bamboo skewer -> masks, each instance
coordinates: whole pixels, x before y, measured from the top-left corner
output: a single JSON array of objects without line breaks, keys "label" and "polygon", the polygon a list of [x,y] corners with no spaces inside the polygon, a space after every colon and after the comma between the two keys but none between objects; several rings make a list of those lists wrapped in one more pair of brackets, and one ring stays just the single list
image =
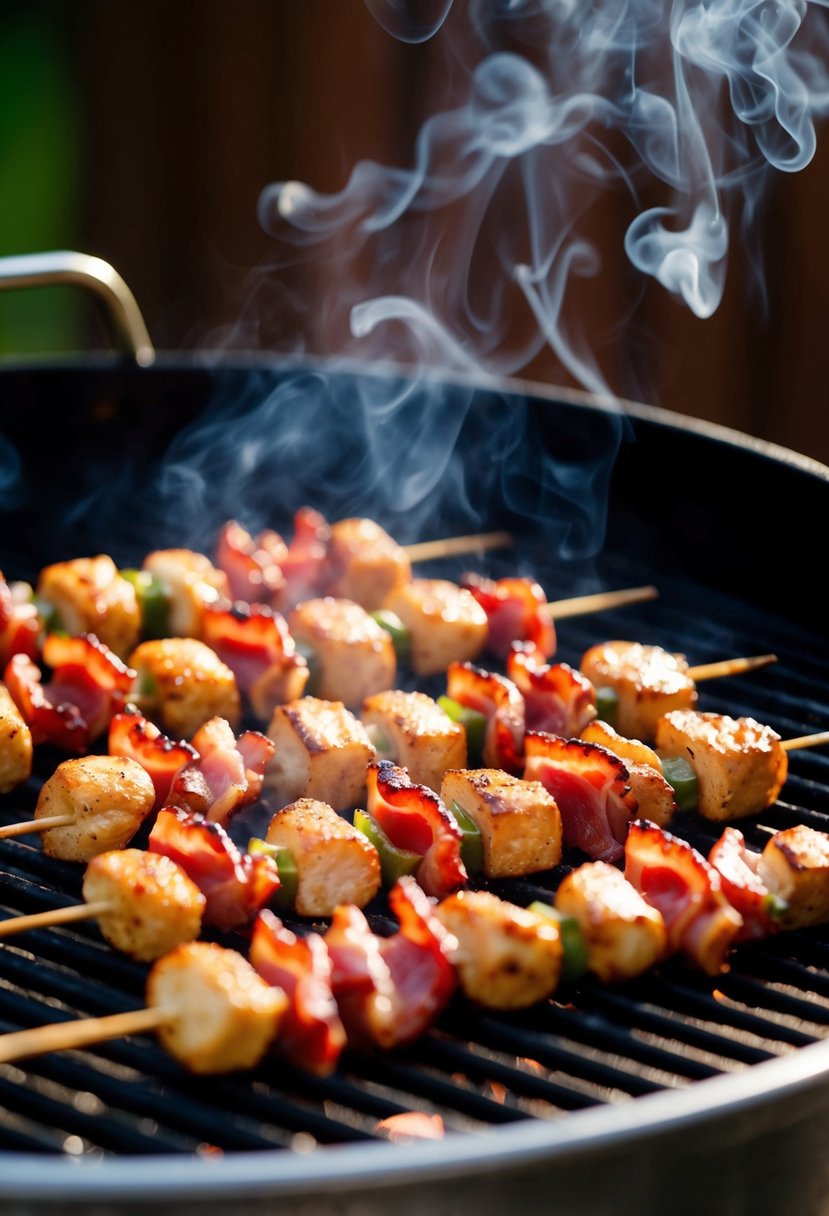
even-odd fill
[{"label": "bamboo skewer", "polygon": [[829,742],[829,731],[825,731],[809,735],[802,736],[787,740],[782,741],[781,746],[787,751],[803,749],[821,745]]},{"label": "bamboo skewer", "polygon": [[67,815],[58,815],[43,817],[11,824],[0,828],[0,839],[9,838],[34,832],[45,831],[50,829],[72,825],[75,821],[74,817]]},{"label": "bamboo skewer", "polygon": [[777,662],[777,657],[774,653],[756,656],[728,659],[689,668],[685,674],[696,682],[733,675],[740,674]]},{"label": "bamboo skewer", "polygon": [[658,589],[654,586],[649,585],[640,587],[602,592],[549,602],[544,607],[544,611],[552,620],[560,620],[575,616],[605,611],[631,604],[652,600],[658,597]]},{"label": "bamboo skewer", "polygon": [[9,918],[0,922],[0,940],[21,932],[44,927],[53,927],[96,918],[112,910],[115,906],[109,901],[90,902],[48,910],[43,912]]},{"label": "bamboo skewer", "polygon": [[509,532],[503,531],[468,535],[421,542],[402,547],[412,562],[420,562],[468,553],[500,548],[508,548],[513,546],[514,538]]},{"label": "bamboo skewer", "polygon": [[76,1049],[106,1041],[111,1039],[158,1029],[170,1021],[171,1015],[166,1009],[147,1007],[107,1016],[55,1023],[0,1036],[0,1064],[55,1051]]}]

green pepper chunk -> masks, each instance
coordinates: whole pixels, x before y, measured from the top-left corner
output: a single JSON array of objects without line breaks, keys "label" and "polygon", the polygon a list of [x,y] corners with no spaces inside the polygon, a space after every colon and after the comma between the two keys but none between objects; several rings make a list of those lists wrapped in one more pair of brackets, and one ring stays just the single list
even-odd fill
[{"label": "green pepper chunk", "polygon": [[469,767],[477,767],[481,765],[487,725],[487,715],[464,706],[448,696],[441,696],[437,699],[439,705],[451,720],[463,726],[466,730]]},{"label": "green pepper chunk", "polygon": [[398,615],[388,610],[383,609],[370,612],[371,617],[391,636],[398,662],[405,664],[409,661],[411,647],[411,633]]},{"label": "green pepper chunk", "polygon": [[274,893],[273,902],[281,911],[292,911],[295,905],[298,885],[298,872],[293,855],[287,848],[271,844],[263,839],[254,837],[249,840],[247,852],[252,856],[269,856],[275,861],[280,879],[280,888]]},{"label": "green pepper chunk", "polygon": [[561,976],[561,983],[573,983],[588,971],[588,952],[585,937],[580,924],[576,917],[562,913],[556,908],[541,901],[535,901],[529,905],[528,910],[555,922],[559,928],[563,949],[563,958]]},{"label": "green pepper chunk", "polygon": [[479,873],[483,871],[484,862],[482,837],[479,827],[468,813],[463,810],[457,802],[453,800],[449,809],[451,814],[460,828],[463,835],[461,843],[461,858],[468,874]]},{"label": "green pepper chunk", "polygon": [[661,757],[663,775],[668,783],[673,788],[677,809],[682,812],[691,811],[697,807],[699,799],[698,778],[690,763],[682,757],[678,756],[671,757]]},{"label": "green pepper chunk", "polygon": [[129,569],[120,571],[121,577],[132,584],[135,588],[142,620],[142,637],[146,640],[160,639],[169,636],[169,604],[168,597],[162,585],[154,575],[148,571]]},{"label": "green pepper chunk", "polygon": [[597,712],[598,719],[615,729],[618,719],[619,698],[616,690],[611,687],[606,686],[595,688]]},{"label": "green pepper chunk", "polygon": [[316,696],[320,686],[320,662],[317,652],[310,644],[303,640],[296,640],[295,645],[296,651],[306,662],[310,674],[304,690],[306,696]]},{"label": "green pepper chunk", "polygon": [[153,699],[157,696],[158,690],[157,682],[149,671],[144,669],[140,671],[137,682],[137,694],[140,698]]},{"label": "green pepper chunk", "polygon": [[361,809],[357,809],[354,813],[353,825],[376,847],[380,859],[383,888],[390,889],[401,876],[415,873],[423,859],[421,854],[402,849],[394,845],[385,832],[373,817]]},{"label": "green pepper chunk", "polygon": [[763,906],[766,913],[772,921],[780,921],[790,906],[788,901],[772,892],[768,892],[763,898]]}]

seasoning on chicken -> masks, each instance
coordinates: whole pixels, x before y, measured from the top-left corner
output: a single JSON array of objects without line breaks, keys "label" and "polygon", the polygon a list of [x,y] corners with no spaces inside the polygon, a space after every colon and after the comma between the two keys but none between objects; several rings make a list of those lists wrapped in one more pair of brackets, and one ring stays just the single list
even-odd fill
[{"label": "seasoning on chicken", "polygon": [[507,661],[507,674],[524,698],[526,728],[569,738],[580,736],[584,729],[596,716],[596,695],[592,684],[580,673],[565,663],[549,665],[539,660],[539,652],[530,644],[516,645],[511,648]]},{"label": "seasoning on chicken", "polygon": [[287,849],[293,858],[297,873],[297,887],[294,906],[299,915],[310,917],[330,917],[338,903],[351,903],[363,908],[377,893],[381,882],[380,862],[376,848],[355,828],[325,803],[305,797],[277,812],[271,821],[265,838],[268,844]]},{"label": "seasoning on chicken", "polygon": [[786,902],[787,907],[780,913],[779,922],[782,929],[792,929],[826,923],[829,919],[829,836],[804,825],[798,825],[776,833],[765,846],[758,865],[758,875],[775,897]]},{"label": "seasoning on chicken", "polygon": [[301,798],[311,798],[326,802],[336,810],[343,810],[361,802],[365,789],[367,764],[375,758],[375,751],[360,721],[341,703],[306,697],[275,709],[267,734],[276,746],[275,754],[266,770],[265,783],[269,797],[282,807]]},{"label": "seasoning on chicken", "polygon": [[581,865],[567,875],[556,892],[555,907],[561,912],[576,918],[583,932],[587,948],[588,969],[603,982],[617,982],[635,977],[659,961],[667,951],[667,933],[661,913],[646,902],[633,885],[613,866],[601,860]]},{"label": "seasoning on chicken", "polygon": [[678,710],[665,715],[657,725],[656,747],[663,758],[678,756],[689,760],[697,776],[699,814],[708,819],[722,821],[737,819],[761,811],[774,803],[786,779],[788,759],[779,737],[772,729],[749,718],[734,718],[717,714]]},{"label": "seasoning on chicken", "polygon": [[613,726],[624,736],[650,742],[654,739],[658,720],[669,711],[693,708],[697,700],[696,686],[688,673],[688,663],[683,655],[670,653],[659,647],[624,641],[609,641],[590,648],[584,655],[580,664],[581,670],[599,693],[604,689],[612,689],[618,699]]},{"label": "seasoning on chicken", "polygon": [[592,721],[581,732],[581,740],[602,746],[622,760],[628,772],[628,782],[638,805],[638,815],[663,828],[672,820],[677,807],[674,789],[663,774],[662,760],[654,750],[639,741],[625,738],[604,722]]},{"label": "seasoning on chicken", "polygon": [[164,1048],[192,1072],[200,1074],[224,1073],[256,1066],[277,1036],[288,1002],[283,991],[268,984],[240,954],[208,942],[189,942],[177,947],[153,965],[147,981],[147,1004],[167,1014],[157,1033]]},{"label": "seasoning on chicken", "polygon": [[204,608],[229,597],[229,584],[225,572],[215,567],[206,556],[188,549],[169,549],[150,552],[144,560],[143,569],[151,574],[162,589],[167,599],[169,636],[181,638],[201,638]]},{"label": "seasoning on chicken", "polygon": [[35,811],[35,821],[57,817],[65,819],[65,823],[42,831],[43,850],[50,856],[64,860],[87,862],[100,853],[125,847],[153,807],[156,796],[152,781],[140,764],[127,758],[94,755],[63,761],[42,787]]},{"label": "seasoning on chicken", "polygon": [[29,778],[32,768],[33,745],[31,731],[22,716],[14,700],[5,685],[0,684],[0,794],[7,793]]},{"label": "seasoning on chicken", "polygon": [[450,954],[458,973],[461,987],[468,998],[488,1008],[501,1010],[524,1008],[550,995],[559,983],[563,959],[563,947],[558,925],[547,917],[504,901],[487,891],[458,891],[441,902],[434,914],[457,941],[457,947]]},{"label": "seasoning on chicken", "polygon": [[441,799],[452,813],[456,805],[473,820],[481,835],[483,851],[483,872],[488,878],[524,875],[551,868],[560,862],[562,849],[562,820],[555,800],[538,781],[525,781],[495,769],[450,771],[445,774],[441,789]]},{"label": "seasoning on chicken", "polygon": [[411,564],[405,551],[374,521],[364,518],[347,518],[331,525],[327,554],[326,592],[332,596],[356,602],[368,611],[393,606],[385,602],[390,594],[411,579]]},{"label": "seasoning on chicken", "polygon": [[141,614],[135,588],[121,576],[111,556],[100,555],[92,558],[80,558],[47,566],[41,572],[37,585],[37,598],[49,607],[51,616],[47,626],[53,630],[62,630],[73,636],[90,633],[121,658],[128,655],[139,639],[141,630]]},{"label": "seasoning on chicken", "polygon": [[636,821],[630,827],[625,848],[625,876],[649,903],[661,913],[666,925],[669,949],[683,951],[709,975],[719,975],[725,968],[728,951],[740,935],[743,925],[742,917],[731,905],[723,892],[719,874],[690,844],[645,821]]},{"label": "seasoning on chicken", "polygon": [[368,697],[363,704],[362,721],[380,759],[386,759],[407,770],[411,781],[438,791],[444,774],[449,768],[465,768],[467,761],[467,742],[464,728],[451,720],[433,699],[418,691],[387,690]]},{"label": "seasoning on chicken", "polygon": [[196,939],[200,934],[205,897],[184,871],[168,857],[141,850],[128,848],[99,854],[90,861],[83,880],[82,895],[88,905],[104,904],[96,914],[101,935],[115,948],[142,962],[152,962],[179,944]]},{"label": "seasoning on chicken", "polygon": [[137,673],[139,707],[169,734],[178,738],[189,738],[206,722],[215,717],[225,718],[234,729],[238,724],[241,714],[240,696],[233,673],[206,644],[192,637],[175,637],[144,642],[131,655],[131,664]]},{"label": "seasoning on chicken", "polygon": [[529,643],[541,662],[555,654],[557,642],[555,626],[546,606],[546,594],[537,582],[528,578],[514,577],[492,580],[468,572],[461,579],[460,585],[470,591],[487,614],[488,622],[488,650],[502,658],[507,656],[513,643]]},{"label": "seasoning on chicken", "polygon": [[393,688],[397,669],[394,643],[389,633],[359,604],[349,600],[327,596],[302,602],[289,614],[288,625],[295,642],[311,664],[311,685],[314,695],[324,700],[341,701],[353,709],[360,707],[367,696]]},{"label": "seasoning on chicken", "polygon": [[305,658],[298,654],[284,618],[277,612],[262,605],[247,605],[237,602],[230,607],[210,605],[204,609],[202,620],[202,639],[234,673],[239,690],[247,699],[254,715],[260,720],[268,721],[276,705],[299,699],[305,691],[310,671]]},{"label": "seasoning on chicken", "polygon": [[[514,683],[505,677],[478,668],[467,662],[451,662],[447,669],[447,695],[449,703],[443,702],[445,708],[451,709],[453,703],[484,716],[483,737],[480,758],[484,765],[516,774],[522,772],[525,725],[525,710],[523,698]],[[469,740],[469,751],[474,761],[476,749]]]},{"label": "seasoning on chicken", "polygon": [[485,647],[488,630],[487,615],[469,591],[445,580],[416,579],[401,584],[387,596],[382,607],[398,616],[409,633],[410,640],[409,661],[414,674],[425,676],[442,673],[453,659],[463,661],[476,658]]}]

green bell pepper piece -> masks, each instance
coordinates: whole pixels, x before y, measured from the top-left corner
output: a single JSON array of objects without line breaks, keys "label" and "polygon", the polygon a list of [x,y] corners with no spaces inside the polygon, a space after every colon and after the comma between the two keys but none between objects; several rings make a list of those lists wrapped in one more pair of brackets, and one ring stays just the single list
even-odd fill
[{"label": "green bell pepper piece", "polygon": [[588,968],[588,955],[587,946],[581,925],[575,917],[563,913],[554,907],[539,901],[535,901],[529,905],[529,910],[558,924],[563,948],[563,959],[561,977],[561,983],[572,983],[585,974]]}]

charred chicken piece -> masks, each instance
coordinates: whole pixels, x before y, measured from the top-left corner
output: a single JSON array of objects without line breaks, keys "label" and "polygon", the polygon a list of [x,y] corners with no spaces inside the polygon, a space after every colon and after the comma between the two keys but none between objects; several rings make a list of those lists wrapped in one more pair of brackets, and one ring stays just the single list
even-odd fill
[{"label": "charred chicken piece", "polygon": [[294,907],[299,915],[310,917],[330,917],[338,904],[350,903],[362,908],[377,894],[381,883],[380,863],[377,851],[366,837],[325,803],[308,798],[297,801],[278,812],[271,820],[266,836],[267,843],[287,849],[293,858],[297,873],[297,888]]},{"label": "charred chicken piece", "polygon": [[690,762],[697,776],[699,813],[709,820],[726,821],[741,818],[763,810],[774,803],[786,779],[788,764],[787,754],[774,730],[749,718],[732,718],[725,715],[678,710],[665,715],[657,725],[656,746],[662,757],[681,756]]},{"label": "charred chicken piece", "polygon": [[50,856],[64,860],[87,862],[100,853],[125,847],[154,806],[155,792],[152,780],[140,764],[127,758],[94,755],[64,761],[42,787],[35,811],[35,819],[64,815],[72,822],[44,830],[41,837],[44,851]]},{"label": "charred chicken piece", "polygon": [[485,647],[488,631],[487,615],[469,591],[445,580],[416,579],[401,584],[388,594],[382,606],[400,618],[410,635],[409,663],[416,674],[426,676],[443,672],[452,660],[464,661],[476,658]]},{"label": "charred chicken piece", "polygon": [[269,797],[282,807],[303,797],[327,802],[335,810],[343,810],[361,802],[365,789],[367,764],[375,758],[375,751],[361,723],[342,703],[307,697],[276,708],[266,734],[275,743],[275,753],[266,770],[265,784]]},{"label": "charred chicken piece", "polygon": [[89,632],[121,658],[128,654],[139,639],[141,630],[141,615],[135,588],[121,576],[112,558],[105,554],[90,558],[80,558],[47,566],[42,570],[37,585],[37,597],[51,607],[57,619],[53,626],[74,636]]},{"label": "charred chicken piece", "polygon": [[655,751],[639,741],[625,738],[604,722],[594,720],[581,731],[581,739],[604,747],[623,761],[627,769],[630,789],[638,802],[638,815],[664,828],[671,821],[677,809],[675,796],[673,788],[663,775],[661,759]]},{"label": "charred chicken piece", "polygon": [[7,793],[29,778],[31,773],[33,750],[32,735],[15,702],[5,685],[0,684],[0,794]]},{"label": "charred chicken piece", "polygon": [[802,824],[779,832],[766,844],[758,864],[758,876],[775,896],[786,902],[787,907],[779,913],[779,926],[784,929],[800,928],[829,922],[829,836]]},{"label": "charred chicken piece", "polygon": [[207,556],[188,549],[170,549],[150,552],[145,559],[143,569],[153,575],[167,597],[169,636],[184,638],[202,638],[202,617],[205,608],[229,597],[230,589],[226,574],[212,564]]},{"label": "charred chicken piece", "polygon": [[368,611],[380,609],[394,590],[411,579],[411,565],[404,549],[375,522],[365,518],[347,518],[331,525],[327,554],[327,571],[326,590],[332,596],[354,601]]},{"label": "charred chicken piece", "polygon": [[650,742],[654,739],[658,720],[669,711],[693,708],[697,700],[696,686],[687,674],[688,664],[683,654],[672,654],[659,647],[633,642],[615,640],[594,646],[585,653],[580,664],[581,670],[597,690],[610,687],[619,698],[614,727],[624,736]]},{"label": "charred chicken piece", "polygon": [[176,738],[189,738],[205,723],[215,717],[224,718],[235,730],[241,715],[240,697],[234,674],[206,644],[192,637],[174,637],[144,642],[131,655],[131,666],[136,669],[140,708],[149,716],[157,720],[162,729]]},{"label": "charred chicken piece", "polygon": [[390,634],[378,624],[359,603],[329,596],[305,601],[289,614],[288,623],[291,634],[304,654],[306,647],[311,653],[312,682],[313,694],[324,700],[341,701],[351,708],[359,708],[366,697],[393,687],[397,671],[394,645]]},{"label": "charred chicken piece", "polygon": [[450,768],[465,768],[467,761],[466,732],[462,726],[451,721],[435,701],[421,692],[390,690],[369,696],[363,704],[362,721],[381,759],[386,759],[407,770],[412,781],[438,791],[444,774]]},{"label": "charred chicken piece", "polygon": [[522,780],[496,769],[447,771],[441,787],[441,798],[450,811],[455,803],[474,821],[481,834],[483,850],[483,872],[488,878],[524,875],[551,868],[560,862],[562,849],[562,821],[556,801],[539,782]]}]

